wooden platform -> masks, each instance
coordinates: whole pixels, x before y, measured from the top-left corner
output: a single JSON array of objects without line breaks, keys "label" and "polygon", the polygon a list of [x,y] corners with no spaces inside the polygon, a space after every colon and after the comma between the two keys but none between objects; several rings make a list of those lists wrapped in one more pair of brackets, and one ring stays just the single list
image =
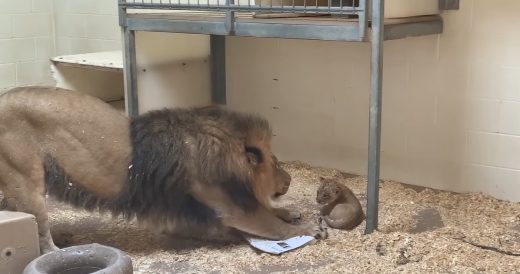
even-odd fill
[{"label": "wooden platform", "polygon": [[51,58],[51,62],[55,65],[61,65],[68,66],[101,70],[116,71],[123,71],[123,62],[122,51],[109,51],[107,52],[99,52],[82,54],[68,55],[58,56]]}]

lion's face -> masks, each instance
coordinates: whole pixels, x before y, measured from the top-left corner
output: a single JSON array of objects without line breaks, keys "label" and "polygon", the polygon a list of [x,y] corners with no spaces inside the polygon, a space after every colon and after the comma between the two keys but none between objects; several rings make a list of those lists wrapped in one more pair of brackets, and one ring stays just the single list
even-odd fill
[{"label": "lion's face", "polygon": [[272,155],[273,167],[273,178],[274,186],[275,190],[273,196],[275,198],[283,195],[286,194],[290,186],[291,179],[292,179],[289,173],[288,173],[281,167],[279,162],[276,156]]},{"label": "lion's face", "polygon": [[258,149],[251,149],[246,153],[250,165],[252,166],[255,173],[255,182],[258,195],[259,194],[264,198],[270,198],[272,199],[277,198],[287,193],[292,179],[289,173],[286,172],[281,166],[276,156],[266,151],[263,152]]}]

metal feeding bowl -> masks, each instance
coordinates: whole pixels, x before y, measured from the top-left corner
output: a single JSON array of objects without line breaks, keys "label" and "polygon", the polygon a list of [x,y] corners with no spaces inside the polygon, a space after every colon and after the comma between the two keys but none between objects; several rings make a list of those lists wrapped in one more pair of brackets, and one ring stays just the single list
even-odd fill
[{"label": "metal feeding bowl", "polygon": [[92,244],[69,247],[45,254],[35,259],[25,267],[23,274],[113,274],[133,274],[133,269],[131,259],[127,254],[122,251],[115,248],[94,243]]}]

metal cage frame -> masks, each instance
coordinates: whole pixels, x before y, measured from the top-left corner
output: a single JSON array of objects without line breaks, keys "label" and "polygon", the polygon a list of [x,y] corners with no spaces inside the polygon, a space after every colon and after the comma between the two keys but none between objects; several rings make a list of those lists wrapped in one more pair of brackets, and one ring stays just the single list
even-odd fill
[{"label": "metal cage frame", "polygon": [[[199,1],[209,0],[188,0],[188,3],[182,3],[178,0],[149,0],[118,0],[120,24],[122,31],[124,51],[125,104],[128,117],[134,117],[138,115],[137,75],[135,31],[148,31],[205,34],[210,35],[212,99],[215,103],[226,104],[225,41],[225,36],[246,36],[346,41],[369,42],[371,46],[370,62],[371,66],[369,112],[369,130],[367,183],[366,234],[372,233],[378,226],[379,183],[381,131],[382,87],[383,53],[383,40],[397,39],[406,37],[442,33],[443,25],[440,17],[427,21],[390,25],[385,30],[384,17],[384,0],[357,0],[358,5],[334,7],[330,5],[324,7],[312,6],[280,6],[251,4],[252,0],[248,0],[248,5],[235,4],[234,0],[216,0],[225,2],[223,3],[201,5]],[[355,23],[343,24],[335,23],[322,25],[316,24],[309,20],[296,24],[275,21],[271,22],[256,20],[243,20],[236,14],[244,12],[260,12],[324,14],[347,15],[354,15],[359,18]],[[143,16],[132,16],[127,13],[127,9],[182,10],[191,10],[215,12],[221,14],[220,20],[194,20],[187,18],[174,20]],[[370,14],[370,35],[368,35],[368,18]],[[442,0],[444,6],[449,0]]]}]

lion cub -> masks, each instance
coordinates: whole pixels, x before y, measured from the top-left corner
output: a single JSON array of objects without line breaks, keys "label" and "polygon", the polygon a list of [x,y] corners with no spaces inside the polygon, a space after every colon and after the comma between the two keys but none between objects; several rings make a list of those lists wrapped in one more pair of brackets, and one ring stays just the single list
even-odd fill
[{"label": "lion cub", "polygon": [[338,229],[346,229],[350,230],[356,227],[364,220],[365,216],[361,205],[359,201],[353,193],[348,187],[333,180],[320,177],[321,184],[317,191],[316,201],[323,206],[320,211],[322,218],[330,227]]}]

